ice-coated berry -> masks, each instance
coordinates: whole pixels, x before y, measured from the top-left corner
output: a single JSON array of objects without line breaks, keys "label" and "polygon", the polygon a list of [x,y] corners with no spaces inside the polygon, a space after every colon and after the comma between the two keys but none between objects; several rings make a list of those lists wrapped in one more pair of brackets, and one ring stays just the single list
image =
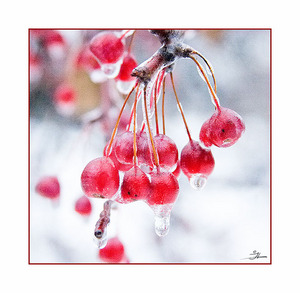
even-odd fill
[{"label": "ice-coated berry", "polygon": [[75,62],[76,66],[84,69],[85,70],[90,71],[102,68],[98,62],[95,57],[87,46],[83,46],[79,52],[76,58]]},{"label": "ice-coated berry", "polygon": [[[115,148],[115,140],[112,144],[110,152],[108,155],[108,156],[113,162],[115,166],[119,171],[123,171],[123,172],[127,171],[132,168],[132,164],[124,164],[119,162],[115,155],[114,146]],[[106,155],[108,144],[109,146],[109,142],[108,142],[103,151],[103,155]]]},{"label": "ice-coated berry", "polygon": [[111,198],[115,195],[119,187],[119,174],[117,169],[114,165],[111,159],[107,157],[102,157],[93,160],[87,164],[82,173],[81,178],[81,182],[82,188],[86,196],[91,197]]},{"label": "ice-coated berry", "polygon": [[194,175],[199,174],[207,176],[211,174],[214,168],[215,162],[212,154],[210,150],[202,148],[198,142],[193,140],[188,142],[188,144],[181,150],[180,165],[181,169],[185,175],[189,178]]},{"label": "ice-coated berry", "polygon": [[175,143],[172,139],[167,136],[163,134],[159,134],[154,137],[154,141],[159,161],[159,165],[164,168],[169,169],[175,165],[177,163],[178,159],[178,151],[177,147]]},{"label": "ice-coated berry", "polygon": [[133,164],[134,151],[133,146],[134,140],[134,136],[133,132],[129,131],[127,131],[119,135],[115,138],[115,144],[114,149],[115,155],[118,161],[123,164]]},{"label": "ice-coated berry", "polygon": [[132,54],[128,53],[126,53],[123,60],[118,76],[117,75],[116,80],[127,82],[135,79],[131,74],[132,70],[138,65],[135,59]]},{"label": "ice-coated berry", "polygon": [[122,260],[125,256],[125,251],[124,246],[118,237],[114,237],[110,239],[109,239],[105,247],[99,250],[99,256],[102,261],[109,263],[118,263],[122,261]]},{"label": "ice-coated berry", "polygon": [[122,57],[124,53],[124,44],[123,42],[115,33],[111,32],[102,32],[98,34],[92,39],[92,40],[90,44],[90,49],[91,51],[99,61],[102,64],[110,64],[118,62]]},{"label": "ice-coated berry", "polygon": [[151,159],[151,154],[149,146],[148,137],[146,132],[139,132],[137,135],[137,155],[139,164],[143,164],[151,167],[153,166],[153,162]]},{"label": "ice-coated berry", "polygon": [[143,199],[147,198],[148,195],[150,191],[150,181],[146,174],[137,166],[133,166],[130,170],[125,172],[123,180],[121,187],[121,196],[124,203],[129,203],[134,201]]},{"label": "ice-coated berry", "polygon": [[60,184],[57,177],[55,176],[45,176],[40,179],[35,188],[36,192],[42,196],[52,199],[55,199],[59,197],[60,195]]},{"label": "ice-coated berry", "polygon": [[206,146],[210,146],[212,144],[218,147],[228,147],[234,145],[241,136],[245,130],[245,125],[241,117],[234,111],[228,108],[220,107],[220,109],[217,109],[210,119],[205,122],[202,127],[200,133],[200,139]]},{"label": "ice-coated berry", "polygon": [[177,180],[175,176],[171,173],[167,171],[164,171],[156,170],[151,173],[151,188],[150,193],[147,199],[147,203],[151,206],[152,205],[158,205],[171,204],[175,202],[179,193],[179,185]]}]

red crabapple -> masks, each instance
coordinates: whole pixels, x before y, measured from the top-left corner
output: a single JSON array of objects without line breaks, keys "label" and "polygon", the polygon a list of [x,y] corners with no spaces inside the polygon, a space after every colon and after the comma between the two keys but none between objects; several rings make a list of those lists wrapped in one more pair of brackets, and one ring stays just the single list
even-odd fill
[{"label": "red crabapple", "polygon": [[[113,162],[115,167],[120,171],[127,171],[132,168],[132,164],[124,164],[119,162],[115,155],[114,146],[115,148],[115,140],[112,144],[111,148],[110,153],[108,156]],[[109,142],[108,142],[103,151],[103,155],[106,155],[108,144],[109,146]]]},{"label": "red crabapple", "polygon": [[139,164],[147,165],[148,166],[152,167],[153,165],[153,163],[151,159],[151,154],[149,146],[148,138],[147,133],[143,131],[144,132],[141,132],[137,133],[137,155]]},{"label": "red crabapple", "polygon": [[124,203],[129,203],[137,200],[146,199],[150,191],[150,181],[146,174],[137,166],[133,166],[130,170],[125,172],[122,185],[121,186],[121,196]]},{"label": "red crabapple", "polygon": [[119,239],[118,237],[114,237],[110,239],[109,239],[105,247],[99,250],[99,256],[102,261],[109,263],[120,263],[125,256],[125,251],[124,247],[122,243]]},{"label": "red crabapple", "polygon": [[60,195],[60,185],[57,177],[53,176],[46,176],[42,178],[41,178],[37,184],[35,188],[36,192],[42,196],[45,197],[52,199],[57,199]]},{"label": "red crabapple", "polygon": [[54,93],[54,100],[55,106],[58,112],[63,115],[71,115],[73,114],[75,110],[76,94],[75,90],[70,85],[66,84],[62,84],[58,87],[57,87]]},{"label": "red crabapple", "polygon": [[201,142],[207,147],[211,147],[212,145],[212,143],[209,137],[209,121],[211,120],[208,120],[204,122],[201,128],[200,134],[199,137]]},{"label": "red crabapple", "polygon": [[70,104],[75,102],[75,94],[76,96],[74,89],[70,86],[66,84],[62,84],[55,90],[54,97],[54,101],[59,104]]},{"label": "red crabapple", "polygon": [[93,160],[87,164],[82,173],[81,178],[81,182],[82,188],[86,196],[90,197],[111,198],[115,195],[118,190],[119,186],[119,174],[117,169],[114,165],[111,159],[107,157],[102,157]]},{"label": "red crabapple", "polygon": [[228,108],[220,107],[220,109],[217,109],[210,119],[205,122],[202,127],[200,133],[200,139],[206,146],[210,146],[212,144],[218,147],[228,147],[233,145],[241,136],[245,130],[245,125],[241,117],[234,111]]},{"label": "red crabapple", "polygon": [[88,47],[85,46],[81,48],[81,49],[79,52],[75,61],[77,66],[82,68],[89,72],[90,71],[96,70],[101,68],[100,64],[99,63]]},{"label": "red crabapple", "polygon": [[188,142],[188,144],[181,150],[180,165],[181,169],[185,175],[189,178],[195,175],[201,174],[206,177],[211,174],[214,168],[215,162],[211,151],[203,148],[200,145],[197,141],[192,140]]},{"label": "red crabapple", "polygon": [[173,204],[176,200],[179,193],[179,186],[178,182],[176,178],[171,172],[165,171],[156,170],[151,173],[151,185],[150,183],[151,190],[149,195],[146,201],[150,206],[157,205]]},{"label": "red crabapple", "polygon": [[154,141],[159,160],[159,165],[164,168],[169,169],[175,165],[177,163],[178,159],[178,150],[176,145],[172,139],[167,136],[163,134],[159,134],[154,137]]},{"label": "red crabapple", "polygon": [[115,155],[118,161],[123,164],[129,164],[133,165],[134,150],[133,147],[134,140],[134,136],[133,132],[129,131],[127,131],[115,137],[115,144],[114,149]]},{"label": "red crabapple", "polygon": [[75,211],[80,214],[83,215],[90,215],[90,214],[92,210],[92,206],[90,201],[86,196],[82,196],[76,200],[75,205]]},{"label": "red crabapple", "polygon": [[122,57],[124,53],[124,44],[122,40],[115,33],[111,32],[101,32],[95,36],[92,40],[90,44],[90,49],[91,51],[95,56],[101,64],[109,64],[118,62]]},{"label": "red crabapple", "polygon": [[132,70],[138,65],[135,59],[132,54],[128,53],[127,52],[124,56],[124,57],[118,76],[114,79],[119,80],[124,82],[128,82],[134,80],[136,79],[132,76],[131,75]]},{"label": "red crabapple", "polygon": [[179,177],[181,172],[180,161],[178,161],[176,165],[176,167],[172,173],[178,180]]}]

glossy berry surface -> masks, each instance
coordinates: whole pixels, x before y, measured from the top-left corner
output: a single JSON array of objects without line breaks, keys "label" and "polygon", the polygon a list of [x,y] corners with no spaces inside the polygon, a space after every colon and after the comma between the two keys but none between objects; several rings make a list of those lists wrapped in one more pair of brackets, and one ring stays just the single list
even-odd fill
[{"label": "glossy berry surface", "polygon": [[[123,164],[119,162],[115,155],[115,150],[114,152],[115,144],[115,140],[112,144],[110,152],[108,156],[112,161],[113,162],[115,167],[120,171],[127,171],[132,168],[132,164]],[[109,142],[108,143],[105,147],[103,151],[103,155],[106,155]]]},{"label": "glossy berry surface", "polygon": [[110,64],[118,62],[122,57],[124,53],[124,45],[122,41],[115,33],[109,32],[101,32],[93,38],[90,44],[90,49],[91,51],[99,61],[100,63],[105,64]]},{"label": "glossy berry surface", "polygon": [[150,193],[147,199],[147,203],[150,205],[158,205],[171,204],[175,202],[179,193],[179,185],[177,180],[175,176],[171,173],[166,171],[162,171],[156,170],[151,173],[151,188]]},{"label": "glossy berry surface", "polygon": [[118,161],[123,164],[131,164],[132,167],[133,161],[134,151],[133,146],[134,140],[134,136],[133,132],[127,131],[116,137],[114,149],[115,155]]},{"label": "glossy berry surface", "polygon": [[83,215],[88,215],[90,214],[92,210],[92,206],[90,200],[85,196],[81,196],[75,203],[75,211],[80,214]]},{"label": "glossy berry surface", "polygon": [[109,263],[118,263],[122,261],[122,260],[125,256],[125,250],[123,245],[121,241],[120,241],[118,237],[114,237],[114,238],[109,239],[105,247],[99,250],[99,256],[102,261]]},{"label": "glossy berry surface", "polygon": [[189,178],[196,174],[201,174],[207,176],[211,174],[214,168],[215,162],[211,151],[203,148],[200,145],[197,141],[192,140],[188,142],[188,144],[181,150],[180,165],[181,169],[185,175]]},{"label": "glossy berry surface", "polygon": [[200,134],[200,140],[207,146],[212,144],[218,147],[228,147],[234,145],[241,136],[245,130],[245,125],[241,117],[234,111],[228,108],[220,107],[220,110],[217,109],[210,119],[204,123],[201,129]]},{"label": "glossy berry surface", "polygon": [[118,189],[119,185],[119,174],[117,169],[114,165],[111,159],[107,157],[102,157],[93,160],[87,164],[82,173],[81,178],[81,182],[82,188],[86,196],[91,197],[99,197],[110,198],[115,195]]},{"label": "glossy berry surface", "polygon": [[138,160],[139,164],[143,164],[149,166],[153,166],[153,163],[151,159],[151,154],[148,141],[148,137],[146,132],[139,132],[137,135],[137,152]]},{"label": "glossy berry surface", "polygon": [[59,197],[60,195],[60,185],[57,177],[53,176],[46,176],[42,178],[41,178],[37,184],[35,188],[36,192],[42,196],[52,199],[55,199]]},{"label": "glossy berry surface", "polygon": [[180,161],[178,161],[176,165],[176,167],[174,171],[172,173],[178,180],[179,177],[181,172]]},{"label": "glossy berry surface", "polygon": [[123,180],[121,187],[121,196],[124,203],[129,203],[134,201],[143,199],[147,198],[148,195],[150,191],[150,181],[146,174],[137,166],[133,166],[129,171],[125,172]]},{"label": "glossy berry surface", "polygon": [[175,165],[177,163],[178,159],[178,150],[176,145],[172,139],[167,136],[163,134],[159,134],[154,137],[154,141],[158,156],[159,160],[159,164],[164,168],[168,169]]},{"label": "glossy berry surface", "polygon": [[125,54],[127,55],[125,55],[118,75],[116,78],[116,80],[124,81],[126,82],[131,81],[135,79],[131,74],[132,70],[138,65],[135,59],[132,54],[128,53]]}]

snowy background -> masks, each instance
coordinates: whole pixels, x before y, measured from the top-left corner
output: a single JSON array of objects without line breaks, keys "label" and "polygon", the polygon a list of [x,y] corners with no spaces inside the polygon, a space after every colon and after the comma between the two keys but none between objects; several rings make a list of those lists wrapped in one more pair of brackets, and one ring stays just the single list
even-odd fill
[{"label": "snowy background", "polygon": [[[118,205],[118,209],[112,211],[111,221],[108,232],[110,237],[117,235],[124,244],[127,255],[131,263],[227,263],[254,262],[246,259],[254,249],[269,258],[254,261],[270,262],[270,37],[269,30],[246,30],[202,31],[188,31],[185,39],[187,43],[202,53],[212,64],[215,72],[221,105],[233,109],[242,116],[246,125],[246,132],[236,145],[226,149],[212,148],[216,165],[204,189],[200,192],[193,189],[182,173],[180,179],[180,195],[172,211],[170,232],[166,237],[160,238],[155,234],[153,212],[145,203],[138,202],[127,205]],[[99,125],[95,125],[83,134],[79,118],[65,118],[56,113],[45,89],[32,91],[30,99],[30,257],[31,263],[99,263],[98,250],[93,240],[93,230],[104,201],[99,199],[92,199],[93,213],[86,219],[74,212],[74,203],[82,194],[80,183],[80,175],[85,165],[91,160],[102,155],[102,150],[105,144],[105,135]],[[213,109],[206,86],[198,74],[195,65],[189,60],[179,60],[174,70],[175,83],[193,137],[197,139],[202,123],[213,114]],[[187,136],[170,87],[167,86],[167,99],[168,105],[166,115],[167,134],[176,142],[179,150],[187,143]],[[58,176],[62,187],[61,196],[58,203],[54,203],[36,194],[34,188],[39,178],[49,174]],[[153,47],[149,46],[140,31],[141,45],[137,34],[133,44],[133,51],[140,63],[159,47],[153,38],[149,37],[149,43],[153,42]],[[77,42],[79,32],[65,30],[64,34],[72,45]],[[145,46],[150,51],[145,54]]]}]

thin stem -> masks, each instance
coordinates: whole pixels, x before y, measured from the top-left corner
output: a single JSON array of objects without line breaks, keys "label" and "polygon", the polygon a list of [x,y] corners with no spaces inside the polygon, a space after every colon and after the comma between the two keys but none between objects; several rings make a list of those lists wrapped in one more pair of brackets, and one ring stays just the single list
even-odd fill
[{"label": "thin stem", "polygon": [[137,149],[136,132],[136,112],[138,96],[139,88],[140,84],[138,84],[135,98],[134,105],[134,124],[133,128],[134,134],[134,142],[133,146],[134,152],[134,166],[136,166],[137,162]]},{"label": "thin stem", "polygon": [[163,89],[162,104],[162,117],[163,131],[164,136],[165,134],[165,112],[164,108],[165,102],[165,77],[163,80]]},{"label": "thin stem", "polygon": [[123,105],[121,109],[115,126],[111,137],[110,142],[106,150],[106,154],[105,154],[107,157],[110,152],[111,147],[118,127],[119,125],[120,119],[126,104],[130,96],[134,90],[137,86],[137,83],[136,83],[125,99]]},{"label": "thin stem", "polygon": [[214,85],[214,90],[216,94],[217,92],[216,80],[215,78],[213,70],[210,64],[206,58],[199,52],[197,51],[193,51],[192,54],[196,54],[197,56],[201,57],[208,67],[211,73],[213,79]]},{"label": "thin stem", "polygon": [[201,65],[197,60],[196,58],[190,55],[189,57],[194,61],[201,72],[211,93],[214,100],[215,106],[216,106],[218,110],[220,110],[220,106],[218,98],[211,85]]},{"label": "thin stem", "polygon": [[177,103],[178,106],[184,122],[188,136],[190,141],[192,141],[192,140],[188,126],[184,115],[183,110],[178,98],[175,87],[173,76],[172,72],[170,72],[170,74],[172,85],[176,99]]},{"label": "thin stem", "polygon": [[159,165],[158,159],[155,147],[151,130],[150,125],[148,114],[147,105],[146,90],[146,86],[144,86],[144,101],[145,113],[146,119],[148,130],[149,135],[153,151],[154,158],[156,167],[160,166]]},{"label": "thin stem", "polygon": [[132,35],[127,49],[128,53],[130,53],[132,46],[133,41],[135,33],[137,32],[135,30]]},{"label": "thin stem", "polygon": [[156,133],[158,136],[159,132],[158,116],[157,103],[157,91],[159,76],[158,76],[155,84],[154,91],[154,99],[155,113],[156,129]]}]

